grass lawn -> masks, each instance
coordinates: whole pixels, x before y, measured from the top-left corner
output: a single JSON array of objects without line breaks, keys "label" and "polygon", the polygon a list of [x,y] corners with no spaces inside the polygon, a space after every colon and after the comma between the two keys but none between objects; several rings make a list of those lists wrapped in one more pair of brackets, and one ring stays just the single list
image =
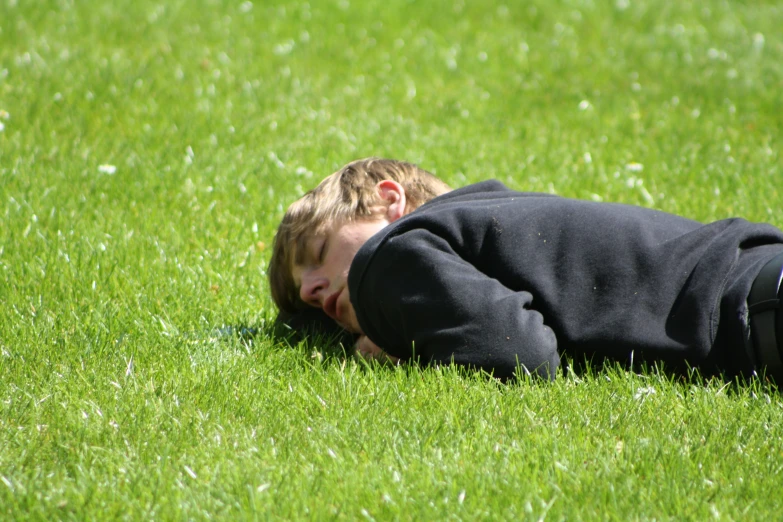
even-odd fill
[{"label": "grass lawn", "polygon": [[[554,520],[780,520],[783,516],[783,397],[759,382],[737,385],[608,367],[546,383],[530,379],[506,385],[452,369],[388,368],[358,362],[324,339],[292,346],[271,333],[275,317],[264,274],[274,230],[287,205],[340,165],[359,157],[378,155],[415,161],[455,186],[494,177],[514,188],[655,207],[705,221],[737,215],[782,226],[783,5],[772,1],[577,0],[516,2],[451,0],[163,1],[0,0],[0,518],[11,520],[189,519]],[[253,341],[230,333],[243,325],[259,329]]]}]

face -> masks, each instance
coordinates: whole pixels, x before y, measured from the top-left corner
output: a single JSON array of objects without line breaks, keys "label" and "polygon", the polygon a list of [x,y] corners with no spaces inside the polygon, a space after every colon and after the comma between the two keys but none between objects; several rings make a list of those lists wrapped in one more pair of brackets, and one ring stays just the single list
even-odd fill
[{"label": "face", "polygon": [[294,282],[299,286],[301,299],[309,305],[320,308],[346,330],[356,333],[362,333],[357,321],[355,312],[350,302],[347,281],[351,263],[357,251],[370,237],[390,223],[385,219],[373,219],[336,224],[324,235],[316,236],[306,243],[305,263],[293,267]]}]

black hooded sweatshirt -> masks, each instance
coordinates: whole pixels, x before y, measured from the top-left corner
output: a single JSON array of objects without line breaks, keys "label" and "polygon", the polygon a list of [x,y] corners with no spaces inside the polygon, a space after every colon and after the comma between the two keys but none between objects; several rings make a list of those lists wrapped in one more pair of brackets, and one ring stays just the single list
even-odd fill
[{"label": "black hooded sweatshirt", "polygon": [[391,355],[428,364],[457,364],[484,370],[504,379],[521,370],[552,378],[564,353],[576,360],[660,363],[669,368],[701,367],[706,373],[749,374],[755,370],[747,325],[747,297],[753,280],[764,263],[783,250],[783,232],[770,225],[751,223],[742,219],[728,219],[706,224],[643,207],[569,199],[546,194],[513,192],[497,181],[491,180],[455,190],[432,200],[388,226],[367,241],[354,258],[349,274],[350,297],[363,333]]}]

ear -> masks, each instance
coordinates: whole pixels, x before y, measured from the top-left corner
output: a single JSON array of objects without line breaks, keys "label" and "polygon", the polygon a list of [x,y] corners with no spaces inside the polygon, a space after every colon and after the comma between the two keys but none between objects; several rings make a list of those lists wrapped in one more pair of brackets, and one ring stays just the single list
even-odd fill
[{"label": "ear", "polygon": [[393,222],[405,215],[406,205],[406,196],[404,187],[398,183],[392,180],[384,180],[378,183],[376,187],[380,198],[386,207],[385,212],[385,217],[389,223]]}]

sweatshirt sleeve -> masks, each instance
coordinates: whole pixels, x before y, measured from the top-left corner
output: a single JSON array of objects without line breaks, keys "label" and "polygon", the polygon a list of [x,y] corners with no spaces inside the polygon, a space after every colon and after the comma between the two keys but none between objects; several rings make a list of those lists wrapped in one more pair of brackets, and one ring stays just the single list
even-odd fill
[{"label": "sweatshirt sleeve", "polygon": [[552,379],[559,364],[556,335],[545,323],[542,315],[532,308],[534,298],[528,291],[513,291],[483,273],[456,253],[446,240],[426,230],[416,229],[388,239],[375,250],[358,279],[350,283],[359,287],[350,293],[361,327],[371,340],[392,355],[405,359],[413,359],[425,364],[455,364],[484,370],[501,379],[515,375],[517,368]]}]

